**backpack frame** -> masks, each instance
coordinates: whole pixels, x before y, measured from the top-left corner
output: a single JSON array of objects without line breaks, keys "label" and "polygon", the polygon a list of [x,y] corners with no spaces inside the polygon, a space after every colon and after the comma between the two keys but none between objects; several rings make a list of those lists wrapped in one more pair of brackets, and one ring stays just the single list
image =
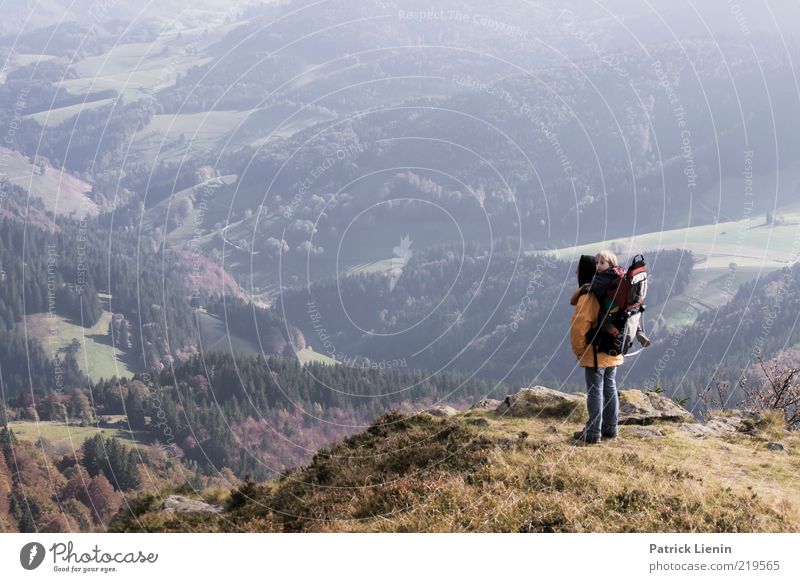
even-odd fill
[{"label": "backpack frame", "polygon": [[597,324],[587,332],[587,342],[593,346],[594,360],[594,368],[597,369],[597,352],[607,353],[612,356],[625,355],[629,352],[635,336],[644,347],[650,346],[650,341],[644,334],[642,326],[642,314],[645,310],[644,300],[646,296],[648,283],[648,271],[643,255],[636,254],[626,272],[620,267],[613,267],[595,275],[589,291],[596,296],[600,306]]}]

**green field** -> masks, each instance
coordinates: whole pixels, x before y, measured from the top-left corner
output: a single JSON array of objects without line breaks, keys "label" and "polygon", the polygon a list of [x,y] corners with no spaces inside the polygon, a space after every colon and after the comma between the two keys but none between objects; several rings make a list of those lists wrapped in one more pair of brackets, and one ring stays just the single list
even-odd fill
[{"label": "green field", "polygon": [[217,152],[221,149],[242,146],[258,147],[273,139],[288,137],[316,123],[331,118],[312,111],[299,111],[287,105],[275,105],[251,110],[216,110],[199,113],[160,114],[154,116],[151,122],[137,133],[131,152],[138,160],[146,160],[151,164],[156,156],[161,160],[180,159],[185,155],[194,155]]},{"label": "green field", "polygon": [[[217,42],[241,22],[224,23],[227,13],[208,10],[193,10],[189,8],[175,15],[174,19],[161,18],[160,34],[153,42],[123,43],[115,44],[104,54],[84,58],[71,64],[70,69],[78,78],[64,80],[56,84],[75,94],[81,95],[92,92],[113,89],[129,103],[144,98],[150,98],[154,92],[172,85],[179,74],[185,74],[190,68],[211,62],[212,58],[201,56],[206,48]],[[24,59],[33,60],[48,58],[37,55],[17,55],[19,65]]]},{"label": "green field", "polygon": [[44,127],[54,127],[75,116],[84,111],[101,107],[112,104],[115,100],[114,98],[106,98],[59,108],[56,108],[27,115],[24,117],[32,119]]},{"label": "green field", "polygon": [[[179,74],[185,74],[190,68],[211,62],[212,58],[201,56],[203,51],[241,23],[237,22],[224,23],[227,13],[187,8],[172,19],[161,18],[161,32],[153,42],[123,42],[113,45],[106,53],[86,57],[69,63],[70,72],[76,78],[69,78],[53,83],[76,95],[81,95],[111,89],[115,91],[128,103],[145,98],[152,98],[154,93],[173,84]],[[29,115],[38,122],[50,126],[63,122],[83,110],[94,108],[111,103],[114,99],[105,99],[89,103],[75,105]],[[13,53],[10,70],[34,63],[47,61],[66,60],[50,55]]]},{"label": "green field", "polygon": [[59,60],[59,57],[53,55],[49,55],[25,53],[20,53],[15,51],[13,54],[13,64],[17,67],[21,67],[33,64]]},{"label": "green field", "polygon": [[201,337],[201,347],[204,352],[209,351],[218,351],[230,353],[232,349],[236,354],[260,354],[261,350],[257,342],[250,341],[235,334],[229,334],[225,321],[214,315],[206,313],[204,310],[199,310],[198,315]]},{"label": "green field", "polygon": [[57,421],[11,421],[7,424],[18,438],[35,443],[41,438],[46,439],[58,454],[70,454],[79,449],[85,440],[94,436],[99,433],[107,438],[116,437],[124,441],[127,445],[142,448],[147,447],[147,442],[141,440],[145,435],[139,435],[128,430],[114,427],[106,427],[88,426],[84,427]]},{"label": "green field", "polygon": [[[726,268],[733,262],[739,267],[755,267],[767,271],[785,266],[796,259],[800,246],[798,231],[800,224],[800,212],[792,211],[784,214],[785,224],[773,226],[765,226],[763,214],[751,220],[734,221],[644,234],[632,237],[615,239],[549,251],[560,259],[575,260],[582,254],[593,254],[605,248],[617,249],[620,256],[626,257],[638,252],[661,249],[690,249],[701,261],[697,266],[715,269]],[[527,254],[538,254],[534,251]]]},{"label": "green field", "polygon": [[212,59],[186,54],[184,50],[194,37],[201,35],[201,30],[183,35],[178,39],[174,31],[163,32],[154,42],[117,44],[104,54],[85,58],[72,65],[71,69],[78,77],[74,79],[68,79],[55,83],[71,93],[80,95],[92,92],[113,89],[128,102],[147,97],[153,92],[168,87],[174,83],[178,73],[184,74],[189,68],[210,62]]},{"label": "green field", "polygon": [[137,132],[130,152],[137,161],[154,162],[157,157],[160,161],[179,160],[185,155],[194,156],[216,152],[221,141],[249,115],[250,111],[210,111],[201,113],[163,114],[155,115],[149,124]]},{"label": "green field", "polygon": [[211,231],[213,226],[217,222],[223,223],[227,216],[233,195],[233,187],[238,177],[234,174],[210,179],[190,188],[178,192],[148,209],[145,214],[142,225],[144,230],[151,230],[157,227],[165,229],[165,221],[168,216],[177,216],[181,205],[188,204],[189,210],[188,214],[181,218],[181,224],[167,234],[167,241],[173,244],[182,244],[192,241],[199,246],[207,245],[214,237],[214,232],[195,238],[195,229],[200,228]]},{"label": "green field", "polygon": [[[230,353],[232,349],[236,354],[261,354],[261,349],[257,343],[228,332],[224,321],[218,317],[199,310],[198,317],[201,334],[201,344],[203,351],[220,351]],[[331,365],[338,363],[334,359],[316,352],[310,346],[295,352],[298,359],[302,365],[312,362],[318,362]]]},{"label": "green field", "polygon": [[333,118],[307,109],[298,110],[297,107],[286,104],[276,104],[252,110],[243,122],[230,133],[230,141],[226,146],[241,145],[260,147],[273,139],[290,137],[300,131],[312,125]]},{"label": "green field", "polygon": [[80,342],[81,348],[78,354],[78,363],[89,378],[96,382],[100,377],[108,379],[114,376],[121,377],[133,377],[133,370],[125,360],[124,354],[112,347],[108,328],[112,313],[104,310],[99,320],[92,328],[85,328],[60,316],[51,317],[46,313],[28,315],[20,325],[25,333],[40,340],[47,353],[51,355],[54,350],[65,347],[75,339]]},{"label": "green field", "polygon": [[8,181],[31,193],[33,197],[41,200],[48,211],[62,215],[87,216],[96,216],[99,212],[98,205],[87,196],[93,190],[91,185],[67,172],[52,166],[47,161],[42,161],[35,166],[28,157],[16,151],[0,147],[0,156],[4,159],[5,174]]},{"label": "green field", "polygon": [[329,365],[334,365],[338,363],[336,360],[325,355],[316,352],[310,347],[305,348],[305,349],[297,351],[296,354],[301,364],[305,365],[309,363],[316,362]]},{"label": "green field", "polygon": [[[800,251],[800,211],[793,208],[782,213],[783,224],[766,226],[763,215],[747,220],[733,221],[646,234],[548,251],[561,260],[575,261],[583,254],[593,254],[603,249],[611,248],[624,260],[636,253],[644,253],[646,257],[648,251],[676,249],[692,250],[696,261],[687,291],[680,295],[672,295],[664,305],[651,308],[650,315],[662,314],[670,327],[691,324],[701,311],[717,308],[730,300],[741,284],[797,262]],[[538,254],[538,250],[526,254]]]},{"label": "green field", "polygon": [[32,64],[59,60],[59,56],[49,55],[22,53],[12,51],[7,57],[6,65],[0,69],[0,83],[5,83],[7,74],[19,68]]}]

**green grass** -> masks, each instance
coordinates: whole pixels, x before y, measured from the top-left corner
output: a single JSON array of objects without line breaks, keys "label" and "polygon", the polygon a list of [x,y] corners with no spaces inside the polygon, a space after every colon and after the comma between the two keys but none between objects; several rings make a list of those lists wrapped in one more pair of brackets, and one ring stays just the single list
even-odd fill
[{"label": "green grass", "polygon": [[392,258],[388,258],[372,262],[357,264],[347,269],[344,274],[349,275],[375,273],[388,272],[393,268],[394,262]]},{"label": "green grass", "polygon": [[213,351],[220,351],[230,353],[232,348],[236,354],[260,354],[261,352],[258,343],[236,335],[237,334],[229,334],[224,321],[218,317],[202,311],[198,313],[198,320],[200,325],[201,339],[201,345],[204,352]]},{"label": "green grass", "polygon": [[[153,120],[136,134],[132,148],[132,155],[139,161],[153,162],[157,155],[159,160],[179,159],[186,154],[196,156],[205,153],[215,152],[222,139],[248,117],[250,111],[209,111],[200,113],[162,114],[153,116]],[[179,141],[182,135],[184,141]]]},{"label": "green grass", "polygon": [[36,63],[40,63],[59,60],[59,57],[52,55],[48,55],[29,53],[19,53],[15,51],[13,54],[14,59],[14,63],[17,67],[21,67]]},{"label": "green grass", "polygon": [[310,346],[304,349],[297,351],[296,354],[301,364],[306,364],[315,362],[330,365],[338,364],[336,360],[328,356],[314,351]]},{"label": "green grass", "polygon": [[276,138],[287,138],[316,123],[331,119],[330,117],[314,111],[306,110],[298,111],[297,107],[291,107],[285,104],[278,104],[252,110],[240,126],[231,132],[229,147],[244,145],[255,147],[259,147]]},{"label": "green grass", "polygon": [[[176,245],[185,244],[191,241],[199,246],[207,246],[214,237],[214,232],[195,238],[195,229],[200,228],[212,231],[214,223],[225,221],[233,194],[233,187],[238,177],[234,174],[211,179],[176,193],[147,210],[143,220],[143,229],[148,230],[158,227],[164,229],[166,216],[176,216],[180,204],[185,200],[190,201],[191,208],[188,215],[182,219],[182,224],[167,233],[167,241]],[[205,209],[201,208],[201,203],[205,203]]]},{"label": "green grass", "polygon": [[593,254],[605,248],[616,247],[623,249],[623,255],[651,250],[680,248],[692,250],[701,260],[698,264],[698,268],[725,269],[734,261],[739,267],[760,268],[765,272],[786,266],[796,252],[795,243],[797,226],[800,221],[800,212],[793,211],[785,213],[786,224],[768,227],[763,224],[763,214],[752,219],[692,227],[644,234],[629,238],[621,238],[549,251],[557,257],[566,260],[575,259],[582,254]]},{"label": "green grass", "polygon": [[79,365],[89,378],[96,382],[99,378],[124,377],[132,377],[133,370],[125,360],[123,354],[112,348],[108,328],[112,313],[104,310],[99,320],[92,328],[85,328],[80,325],[60,316],[51,317],[46,313],[27,315],[24,322],[18,325],[23,326],[28,335],[39,339],[48,353],[68,345],[76,338],[82,346],[77,355]]},{"label": "green grass", "polygon": [[57,56],[53,55],[32,54],[26,53],[20,53],[13,51],[7,57],[6,66],[0,72],[0,83],[5,83],[6,79],[8,73],[28,65],[38,63],[61,60]]},{"label": "green grass", "polygon": [[686,249],[693,251],[696,262],[693,268],[691,280],[685,292],[679,295],[673,293],[664,305],[650,307],[649,316],[661,314],[671,328],[691,324],[702,311],[719,307],[731,299],[741,284],[789,265],[797,256],[798,248],[796,242],[798,224],[800,224],[800,211],[795,208],[783,212],[784,225],[764,226],[764,215],[759,215],[750,220],[735,221],[645,234],[625,239],[617,239],[547,251],[562,260],[575,260],[582,254],[593,254],[603,249],[612,248],[622,249],[621,260],[635,253],[659,250]]},{"label": "green grass", "polygon": [[[166,88],[174,83],[178,74],[185,74],[190,68],[211,62],[211,57],[201,56],[206,48],[218,41],[228,32],[237,26],[239,22],[224,23],[227,14],[221,12],[217,13],[212,10],[199,11],[188,9],[175,15],[175,19],[161,19],[160,34],[153,42],[115,44],[104,54],[87,57],[71,65],[71,70],[78,78],[65,80],[56,84],[75,94],[81,94],[108,89],[113,89],[123,96],[127,103],[152,96],[153,92]],[[197,54],[189,54],[188,48],[194,49]],[[39,55],[29,55],[31,59],[39,59]]]},{"label": "green grass", "polygon": [[[184,74],[189,68],[210,62],[210,58],[184,54],[182,50],[191,39],[186,34],[179,45],[174,43],[175,37],[167,33],[162,35],[152,43],[136,43],[116,44],[105,54],[85,58],[70,66],[78,78],[65,80],[55,84],[75,94],[83,94],[110,89],[117,91],[128,103],[149,96],[152,92],[168,87],[174,83],[178,73]],[[201,31],[194,34],[199,36]]]},{"label": "green grass", "polygon": [[88,196],[92,189],[91,185],[70,174],[47,164],[38,170],[26,156],[18,152],[0,147],[0,154],[6,160],[5,169],[5,175],[10,182],[30,192],[33,197],[42,200],[46,209],[56,214],[82,216],[86,215],[95,216],[99,213],[99,207]]},{"label": "green grass", "polygon": [[54,127],[75,116],[84,111],[101,107],[114,103],[114,97],[84,103],[80,103],[64,107],[52,109],[35,113],[25,116],[26,117],[34,120],[41,125],[45,127]]},{"label": "green grass", "polygon": [[[232,348],[237,354],[247,353],[254,354],[260,354],[261,350],[257,342],[251,341],[235,334],[228,334],[224,321],[217,316],[200,311],[198,317],[201,334],[201,344],[203,351],[217,351],[230,352]],[[310,346],[295,353],[301,364],[315,362],[332,365],[337,364],[336,360],[314,351]]]},{"label": "green grass", "polygon": [[142,440],[135,438],[134,434],[130,431],[118,428],[89,426],[82,427],[77,425],[54,421],[12,421],[7,424],[18,438],[35,443],[40,438],[46,439],[57,453],[68,454],[80,448],[83,442],[99,433],[107,438],[118,437],[128,445],[143,448],[147,446]]},{"label": "green grass", "polygon": [[669,300],[665,304],[649,309],[649,315],[654,316],[661,315],[666,321],[668,326],[674,329],[681,326],[690,325],[694,322],[699,314],[708,309],[715,309],[729,301],[734,295],[740,285],[758,276],[764,276],[765,272],[755,267],[737,268],[732,270],[728,268],[695,268],[692,273],[692,278],[688,288],[685,292],[679,295],[671,295]]}]

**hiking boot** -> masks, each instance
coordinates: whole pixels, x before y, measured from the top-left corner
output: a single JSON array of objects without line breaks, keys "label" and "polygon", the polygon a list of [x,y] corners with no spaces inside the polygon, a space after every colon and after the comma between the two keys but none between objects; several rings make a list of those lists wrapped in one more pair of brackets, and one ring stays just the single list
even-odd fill
[{"label": "hiking boot", "polygon": [[609,434],[601,433],[601,437],[602,439],[611,440],[617,439],[619,435],[618,433]]},{"label": "hiking boot", "polygon": [[583,431],[579,431],[574,433],[573,438],[578,441],[583,442],[587,444],[596,444],[601,441],[601,437],[597,436],[595,437],[589,436]]}]

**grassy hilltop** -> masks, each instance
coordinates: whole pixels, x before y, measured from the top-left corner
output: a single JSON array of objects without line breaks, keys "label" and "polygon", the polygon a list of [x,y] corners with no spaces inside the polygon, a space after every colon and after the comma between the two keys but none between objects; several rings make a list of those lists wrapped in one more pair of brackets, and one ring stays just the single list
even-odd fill
[{"label": "grassy hilltop", "polygon": [[[500,413],[492,407],[457,412],[440,408],[432,414],[403,415],[388,412],[364,432],[317,454],[309,466],[290,471],[279,480],[262,484],[249,481],[234,491],[208,490],[198,496],[210,503],[208,513],[165,511],[162,503],[171,492],[141,498],[112,522],[111,531],[165,531],[508,532],[800,532],[800,434],[784,430],[781,416],[770,413],[751,418],[735,412],[722,413],[705,424],[678,421],[622,426],[619,438],[591,446],[575,444],[570,435],[581,427],[585,399],[570,396],[574,404],[542,410]],[[713,427],[727,427],[720,437],[712,434]],[[641,399],[643,393],[631,390],[628,398]],[[196,493],[186,490],[176,492],[197,499]]]}]

